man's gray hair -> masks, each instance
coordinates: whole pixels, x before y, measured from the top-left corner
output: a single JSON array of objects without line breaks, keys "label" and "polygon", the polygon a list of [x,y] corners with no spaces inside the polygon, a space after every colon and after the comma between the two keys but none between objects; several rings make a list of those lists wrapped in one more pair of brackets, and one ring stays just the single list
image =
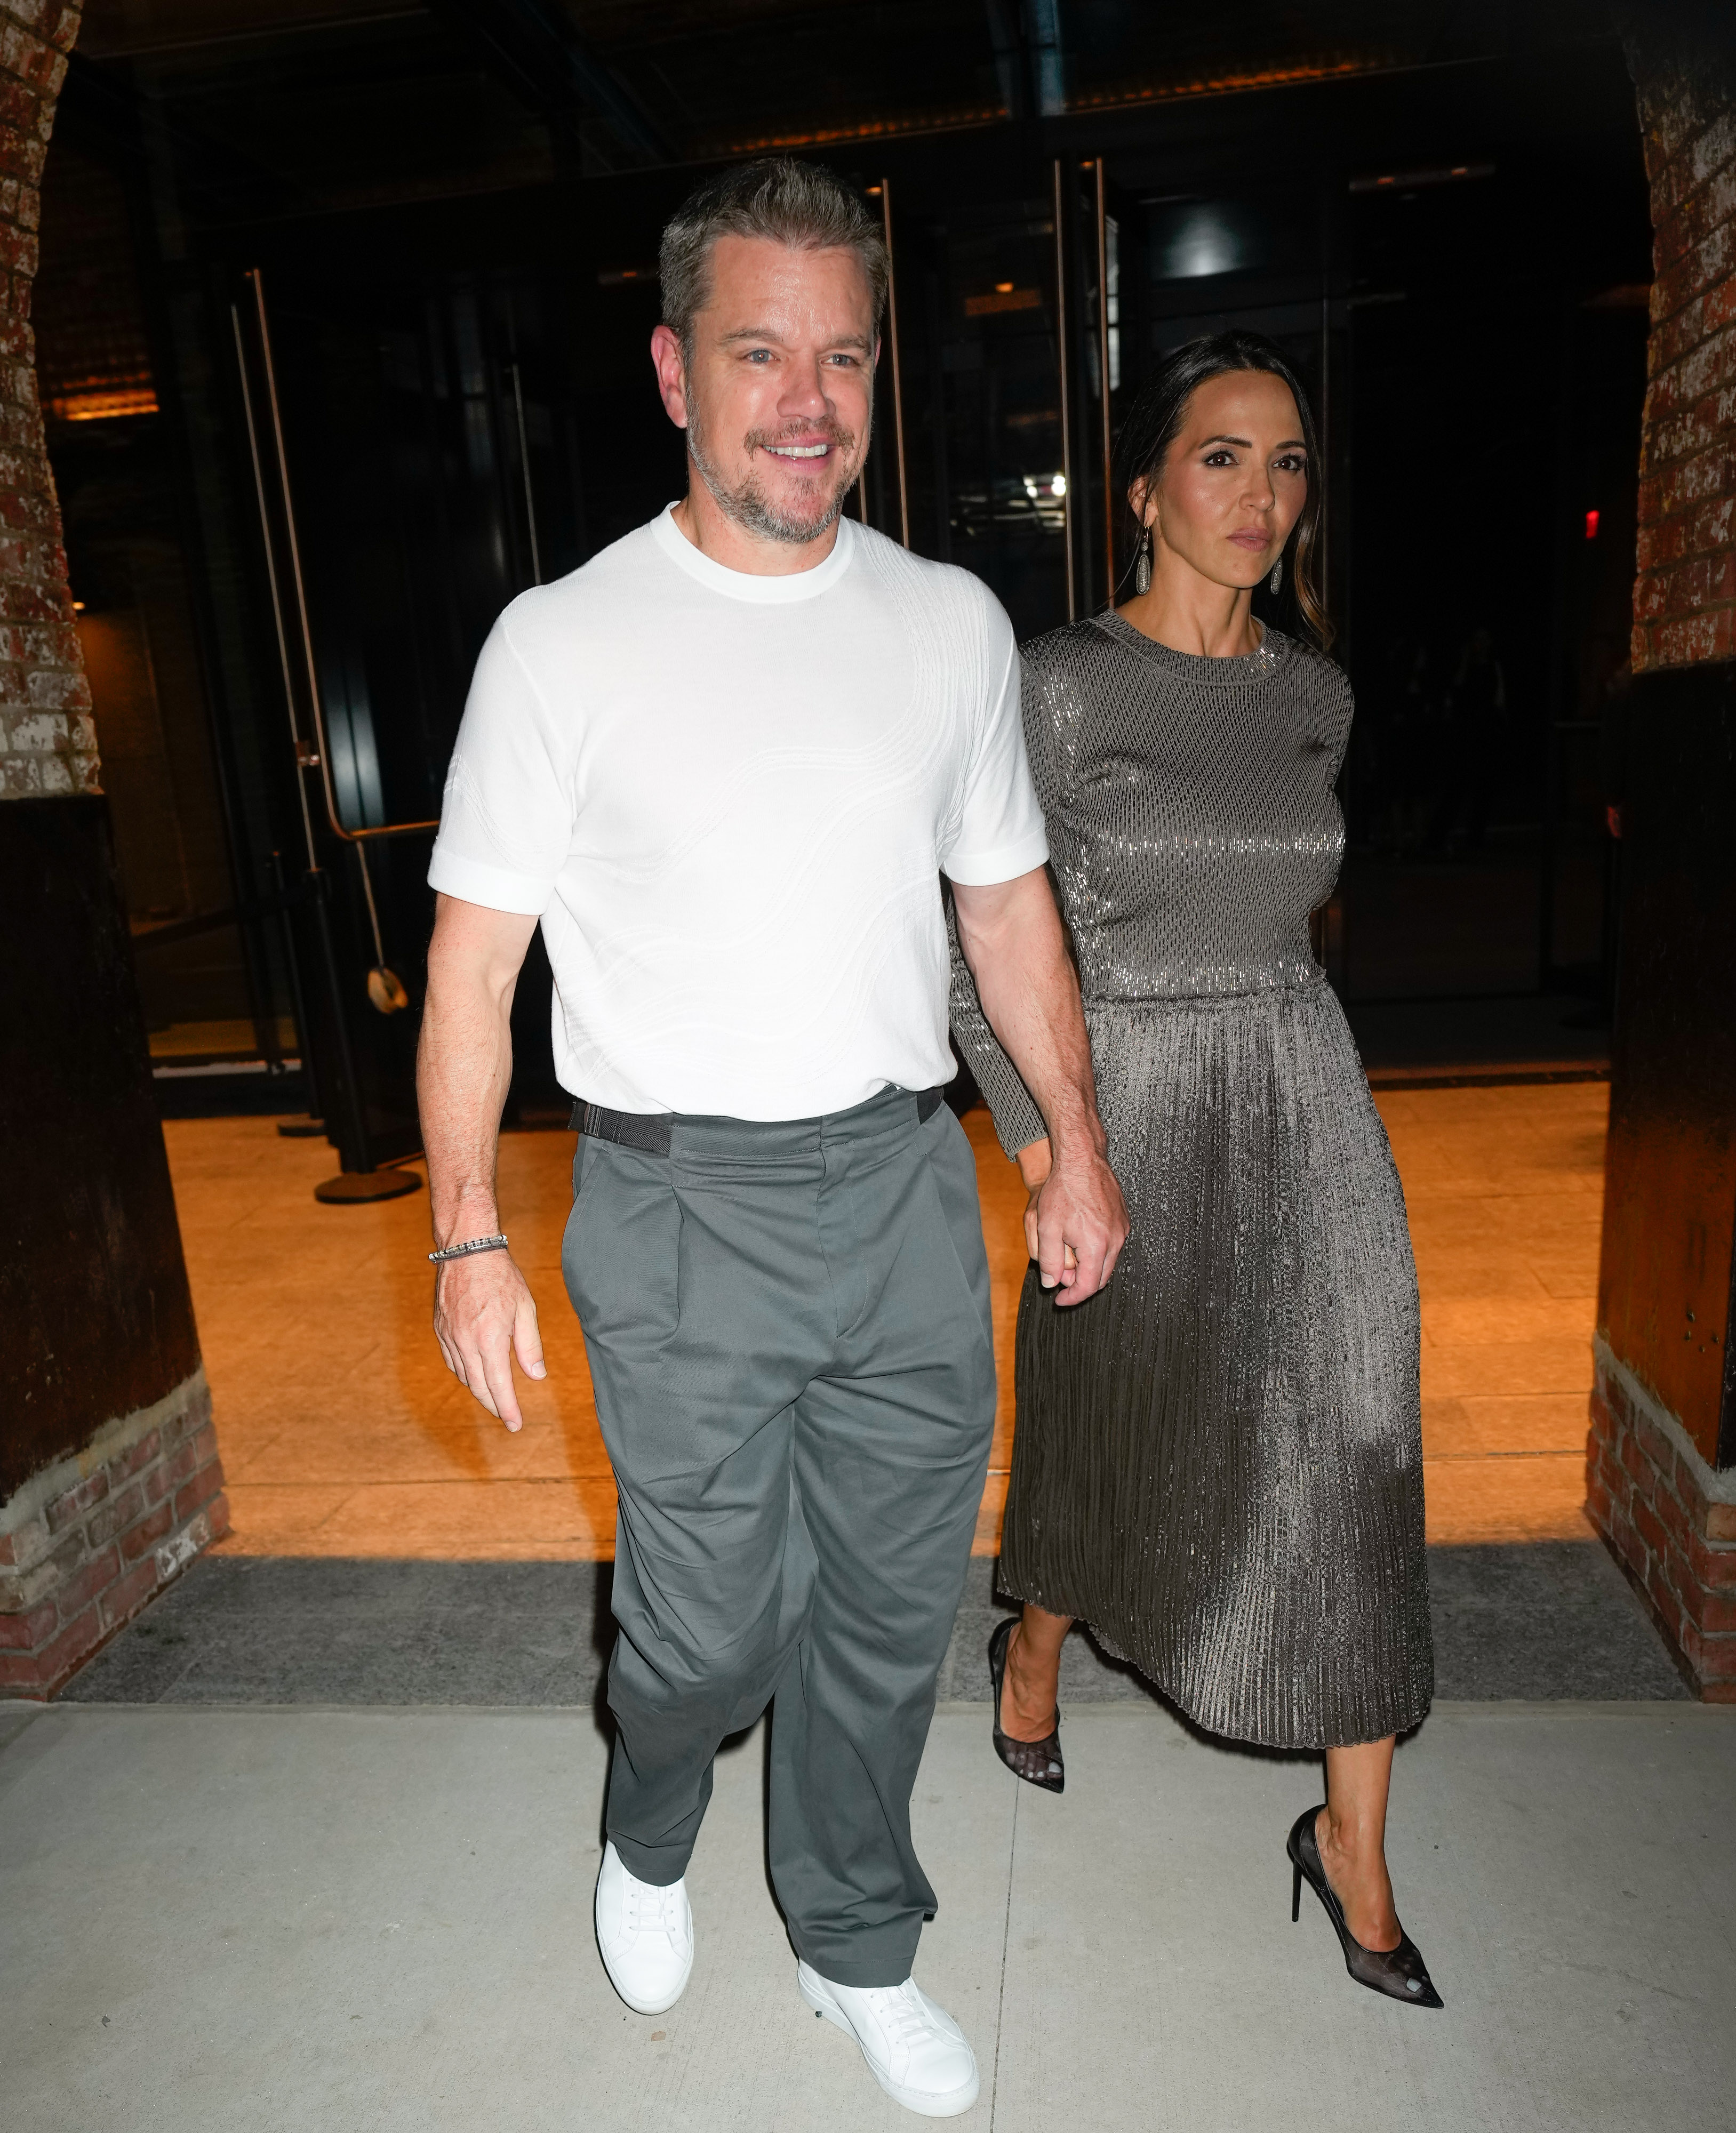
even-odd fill
[{"label": "man's gray hair", "polygon": [[663,321],[681,339],[684,354],[691,358],[693,320],[709,300],[711,253],[718,238],[727,234],[766,238],[799,249],[848,249],[855,252],[869,283],[876,329],[885,301],[890,265],[881,228],[859,194],[824,168],[787,157],[769,157],[733,168],[702,183],[674,214],[663,233],[658,253]]}]

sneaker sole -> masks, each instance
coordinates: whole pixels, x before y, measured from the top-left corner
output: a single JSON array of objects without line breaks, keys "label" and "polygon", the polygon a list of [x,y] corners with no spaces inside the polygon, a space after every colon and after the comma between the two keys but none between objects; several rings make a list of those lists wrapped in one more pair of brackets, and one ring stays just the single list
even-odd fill
[{"label": "sneaker sole", "polygon": [[817,1991],[807,1976],[798,1971],[798,1988],[806,2004],[817,2015],[838,2027],[856,2044],[871,2074],[885,2093],[913,2113],[937,2118],[961,2115],[976,2102],[980,2092],[980,2078],[974,2073],[967,2086],[938,2096],[931,2092],[907,2090],[895,2083],[876,2065],[853,2027],[829,1992]]},{"label": "sneaker sole", "polygon": [[635,2013],[648,2016],[663,2014],[677,2004],[682,1996],[691,1976],[691,1962],[674,1991],[667,1997],[649,2001],[634,1998],[625,1991],[616,1977],[599,1943],[599,1953],[612,1987],[625,2005]]}]

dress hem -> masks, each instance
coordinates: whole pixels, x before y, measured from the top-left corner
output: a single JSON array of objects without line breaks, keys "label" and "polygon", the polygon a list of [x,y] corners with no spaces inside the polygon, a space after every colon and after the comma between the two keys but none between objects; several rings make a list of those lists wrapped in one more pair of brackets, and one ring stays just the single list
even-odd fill
[{"label": "dress hem", "polygon": [[1102,1650],[1111,1658],[1133,1668],[1159,1694],[1190,1723],[1216,1737],[1241,1744],[1283,1750],[1312,1752],[1369,1744],[1410,1732],[1423,1723],[1432,1708],[1432,1691],[1413,1715],[1398,1717],[1377,1731],[1332,1741],[1265,1733],[1232,1722],[1230,1713],[1210,1711],[1168,1680],[1155,1666],[1118,1643],[1088,1612],[1016,1591],[998,1567],[994,1588],[998,1596],[1039,1607],[1049,1613],[1070,1613],[1073,1620],[1086,1628]]}]

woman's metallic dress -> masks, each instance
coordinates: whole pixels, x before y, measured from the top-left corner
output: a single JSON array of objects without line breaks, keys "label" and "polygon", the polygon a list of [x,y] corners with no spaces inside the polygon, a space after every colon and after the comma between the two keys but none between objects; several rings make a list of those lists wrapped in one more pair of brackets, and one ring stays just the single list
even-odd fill
[{"label": "woman's metallic dress", "polygon": [[[1433,1691],[1420,1428],[1418,1296],[1401,1183],[1343,1013],[1309,948],[1309,916],[1331,893],[1344,834],[1333,788],[1353,716],[1349,686],[1331,662],[1272,631],[1251,658],[1179,654],[1109,615],[1054,633],[1025,648],[1024,723],[1060,893],[1078,961],[1102,1112],[1133,1229],[1108,1289],[1081,1307],[1058,1309],[1030,1272],[1021,1300],[1016,1346],[1017,1421],[1000,1576],[1009,1595],[1083,1620],[1201,1726],[1278,1747],[1318,1747],[1379,1739],[1420,1721]],[[954,1030],[1009,1153],[1044,1134],[1043,1117],[986,1027],[967,973],[955,956]]]}]

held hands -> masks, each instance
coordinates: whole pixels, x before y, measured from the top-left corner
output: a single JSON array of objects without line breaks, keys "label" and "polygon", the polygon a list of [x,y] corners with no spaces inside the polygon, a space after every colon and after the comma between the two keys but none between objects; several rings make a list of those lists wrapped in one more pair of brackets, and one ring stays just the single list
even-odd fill
[{"label": "held hands", "polygon": [[514,1352],[524,1375],[538,1380],[547,1376],[534,1303],[523,1277],[507,1252],[497,1249],[445,1263],[437,1269],[433,1326],[446,1365],[475,1398],[512,1432],[523,1427],[511,1368]]},{"label": "held hands", "polygon": [[1130,1226],[1119,1184],[1103,1155],[1089,1144],[1064,1151],[1061,1161],[1054,1160],[1051,1142],[1045,1138],[1020,1150],[1016,1159],[1030,1199],[1024,1217],[1029,1255],[1038,1263],[1043,1288],[1063,1291],[1054,1300],[1063,1307],[1081,1303],[1107,1283]]}]

